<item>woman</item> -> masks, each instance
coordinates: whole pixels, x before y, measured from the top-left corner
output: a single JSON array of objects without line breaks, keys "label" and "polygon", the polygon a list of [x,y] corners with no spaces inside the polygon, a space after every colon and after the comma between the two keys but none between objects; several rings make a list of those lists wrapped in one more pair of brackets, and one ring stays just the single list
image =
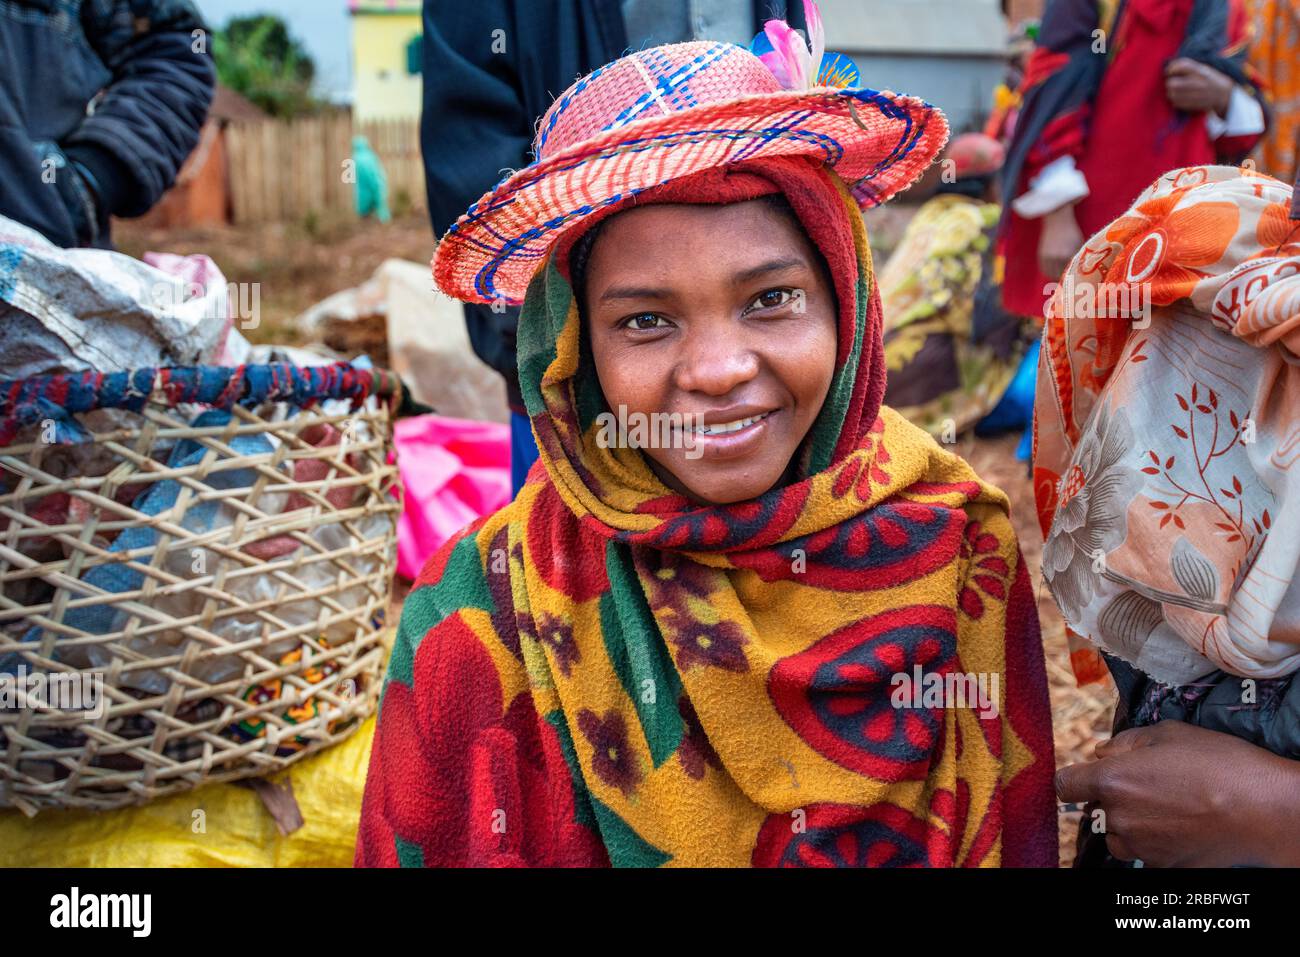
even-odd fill
[{"label": "woman", "polygon": [[1044,576],[1076,640],[1075,669],[1086,680],[1108,665],[1120,693],[1113,738],[1097,747],[1098,760],[1061,769],[1057,790],[1063,801],[1095,804],[1084,818],[1079,864],[1110,864],[1138,860],[1152,866],[1300,865],[1300,834],[1293,825],[1300,784],[1300,587],[1297,578],[1300,471],[1295,466],[1300,430],[1300,220],[1291,219],[1292,186],[1234,167],[1194,167],[1169,172],[1141,195],[1128,212],[1093,237],[1074,259],[1049,309],[1039,369],[1034,461],[1036,494],[1045,535]]},{"label": "woman", "polygon": [[[517,500],[454,538],[428,563],[406,602],[382,701],[356,854],[358,865],[1054,865],[1056,858],[1050,719],[1034,604],[1002,495],[880,403],[884,385],[879,305],[858,201],[883,201],[913,180],[943,144],[946,122],[921,101],[863,90],[810,88],[818,60],[769,22],[782,56],[765,61],[739,46],[698,42],[641,50],[576,82],[539,123],[538,160],[476,204],[440,244],[433,269],[443,290],[466,299],[522,299],[519,378],[541,454]],[[920,694],[927,675],[979,674],[991,707],[940,707]]]}]

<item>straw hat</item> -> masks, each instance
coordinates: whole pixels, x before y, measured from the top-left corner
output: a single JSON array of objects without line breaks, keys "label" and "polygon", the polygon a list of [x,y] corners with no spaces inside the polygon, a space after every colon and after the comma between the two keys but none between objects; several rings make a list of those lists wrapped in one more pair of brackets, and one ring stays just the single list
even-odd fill
[{"label": "straw hat", "polygon": [[[863,207],[879,204],[914,182],[947,141],[948,125],[940,110],[916,98],[852,86],[828,85],[858,80],[850,60],[833,53],[823,59],[814,41],[819,68],[800,70],[788,51],[757,45],[754,52],[734,44],[698,41],[654,47],[624,56],[579,79],[554,102],[538,124],[533,164],[509,176],[468,210],[440,241],[433,262],[434,279],[446,294],[467,301],[521,303],[530,280],[562,233],[581,228],[585,217],[652,187],[705,169],[764,156],[808,154],[835,169]],[[767,35],[781,41],[768,22]]]}]

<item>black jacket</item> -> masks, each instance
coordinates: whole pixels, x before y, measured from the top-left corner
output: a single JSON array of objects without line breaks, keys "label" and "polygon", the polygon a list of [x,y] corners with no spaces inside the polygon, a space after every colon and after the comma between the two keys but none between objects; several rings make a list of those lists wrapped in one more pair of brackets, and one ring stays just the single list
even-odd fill
[{"label": "black jacket", "polygon": [[190,0],[0,0],[0,213],[36,229],[58,245],[110,247],[109,215],[138,216],[153,206],[172,183],[182,163],[195,146],[216,84],[206,26]]},{"label": "black jacket", "polygon": [[[465,210],[506,175],[531,163],[535,124],[548,107],[575,79],[626,53],[628,42],[619,0],[475,0],[471,3],[425,0],[423,7],[423,107],[421,135],[430,216],[435,236],[440,238]],[[506,378],[511,407],[521,412],[514,338],[519,309],[466,305],[466,320],[474,352]],[[782,16],[785,0],[752,0],[756,31],[760,20]],[[790,17],[791,26],[803,27],[802,18]]]}]

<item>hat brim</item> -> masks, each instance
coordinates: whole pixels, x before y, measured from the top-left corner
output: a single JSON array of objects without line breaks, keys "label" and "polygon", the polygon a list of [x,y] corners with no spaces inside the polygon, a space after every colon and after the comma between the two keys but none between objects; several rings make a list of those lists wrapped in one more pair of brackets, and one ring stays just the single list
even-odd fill
[{"label": "hat brim", "polygon": [[880,204],[915,181],[945,145],[949,126],[941,111],[918,98],[867,89],[818,89],[758,94],[651,117],[603,132],[508,176],[463,215],[438,244],[433,263],[434,280],[446,294],[468,302],[519,304],[533,275],[560,236],[594,212],[666,182],[706,169],[764,156],[810,155],[836,170],[863,208]]}]

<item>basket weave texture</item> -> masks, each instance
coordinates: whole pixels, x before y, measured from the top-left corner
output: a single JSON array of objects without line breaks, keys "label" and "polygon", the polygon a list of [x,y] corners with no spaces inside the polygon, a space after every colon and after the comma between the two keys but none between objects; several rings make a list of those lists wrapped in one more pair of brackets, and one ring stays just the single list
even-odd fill
[{"label": "basket weave texture", "polygon": [[395,381],[383,372],[341,364],[323,367],[278,366],[147,370],[0,383],[0,681],[28,692],[19,702],[0,700],[0,805],[33,814],[44,808],[115,808],[212,782],[267,775],[347,737],[375,710],[391,628],[386,619],[396,559],[396,526],[401,503],[390,431]]}]

